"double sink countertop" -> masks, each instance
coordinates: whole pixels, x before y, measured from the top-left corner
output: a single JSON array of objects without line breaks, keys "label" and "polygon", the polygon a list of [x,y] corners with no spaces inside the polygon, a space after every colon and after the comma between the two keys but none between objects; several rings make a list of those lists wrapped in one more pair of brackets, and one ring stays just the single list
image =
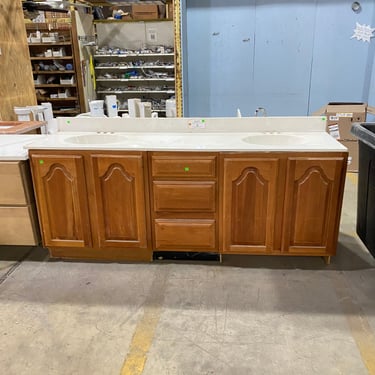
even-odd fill
[{"label": "double sink countertop", "polygon": [[152,151],[220,151],[238,152],[261,151],[269,152],[276,151],[318,151],[331,152],[348,150],[325,131],[326,124],[325,117],[275,117],[223,118],[170,118],[166,119],[114,118],[82,118],[58,118],[58,130],[55,134],[39,135],[8,135],[0,136],[0,143],[1,149],[0,160],[9,160],[18,156],[18,160],[27,159],[27,149],[80,150],[129,150]]}]

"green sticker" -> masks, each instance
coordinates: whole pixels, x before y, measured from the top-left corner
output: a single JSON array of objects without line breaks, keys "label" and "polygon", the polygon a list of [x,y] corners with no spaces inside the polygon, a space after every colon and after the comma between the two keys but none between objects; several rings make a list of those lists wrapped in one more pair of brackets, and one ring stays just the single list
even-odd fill
[{"label": "green sticker", "polygon": [[67,120],[67,124],[70,124],[72,122],[69,120]]},{"label": "green sticker", "polygon": [[44,160],[42,159],[40,159],[39,162],[39,164],[44,164]]},{"label": "green sticker", "polygon": [[184,171],[187,172],[191,169],[188,167],[184,167]]},{"label": "green sticker", "polygon": [[322,118],[322,121],[326,121],[326,117],[324,115]]}]

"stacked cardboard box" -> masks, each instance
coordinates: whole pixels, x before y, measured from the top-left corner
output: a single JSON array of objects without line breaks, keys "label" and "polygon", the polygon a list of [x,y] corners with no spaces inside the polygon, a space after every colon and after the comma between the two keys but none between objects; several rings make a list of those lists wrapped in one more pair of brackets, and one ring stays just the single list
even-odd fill
[{"label": "stacked cardboard box", "polygon": [[166,3],[166,18],[171,19],[173,19],[173,12],[174,8],[173,3],[172,1]]},{"label": "stacked cardboard box", "polygon": [[154,4],[133,4],[132,7],[132,18],[135,19],[144,19],[142,20],[149,19],[158,19],[158,6]]},{"label": "stacked cardboard box", "polygon": [[349,153],[348,164],[348,172],[357,172],[359,163],[358,152],[358,141],[350,131],[353,122],[365,122],[366,118],[367,112],[375,114],[375,108],[369,106],[365,103],[352,103],[332,102],[312,114],[315,115],[325,115],[327,118],[327,132],[341,143],[348,148]]}]

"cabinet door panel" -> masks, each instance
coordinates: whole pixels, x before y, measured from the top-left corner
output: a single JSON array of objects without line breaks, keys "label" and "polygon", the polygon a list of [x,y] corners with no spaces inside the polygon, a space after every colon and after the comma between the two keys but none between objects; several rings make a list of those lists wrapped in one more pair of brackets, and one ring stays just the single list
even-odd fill
[{"label": "cabinet door panel", "polygon": [[278,246],[275,240],[275,224],[278,217],[276,213],[279,160],[270,158],[265,159],[259,158],[249,159],[224,158],[224,191],[223,195],[224,203],[223,211],[224,218],[223,223],[224,227],[223,234],[223,251],[236,253],[257,252],[264,252],[274,250]]},{"label": "cabinet door panel", "polygon": [[287,177],[286,200],[284,215],[284,230],[283,251],[300,253],[309,252],[325,253],[334,251],[335,236],[338,227],[341,207],[339,190],[341,185],[344,162],[342,158],[289,158],[288,162]]},{"label": "cabinet door panel", "polygon": [[95,194],[96,220],[100,247],[147,247],[147,242],[146,232],[145,193],[143,171],[143,158],[141,154],[135,155],[94,155],[91,156],[93,168],[94,190]]},{"label": "cabinet door panel", "polygon": [[91,238],[84,167],[83,156],[79,155],[60,155],[32,154],[31,157],[34,179],[34,183],[36,192],[44,242],[44,246],[49,246],[84,247],[91,246]]}]

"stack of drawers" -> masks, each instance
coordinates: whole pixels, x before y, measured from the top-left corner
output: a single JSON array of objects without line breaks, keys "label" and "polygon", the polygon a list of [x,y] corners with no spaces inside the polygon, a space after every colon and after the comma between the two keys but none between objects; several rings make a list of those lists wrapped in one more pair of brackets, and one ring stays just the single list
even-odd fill
[{"label": "stack of drawers", "polygon": [[27,161],[0,161],[0,245],[39,245],[40,237],[34,200],[28,163]]},{"label": "stack of drawers", "polygon": [[218,203],[217,188],[218,182],[217,169],[218,154],[214,153],[184,153],[152,152],[150,156],[150,171],[151,189],[153,249],[157,251],[218,252],[218,214],[217,209]]}]

